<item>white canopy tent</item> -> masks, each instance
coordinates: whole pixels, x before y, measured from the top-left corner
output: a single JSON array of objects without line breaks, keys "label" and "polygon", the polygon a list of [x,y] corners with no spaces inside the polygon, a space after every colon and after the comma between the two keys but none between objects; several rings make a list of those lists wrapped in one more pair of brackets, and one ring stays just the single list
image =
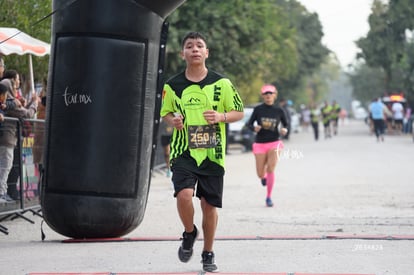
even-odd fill
[{"label": "white canopy tent", "polygon": [[50,53],[50,44],[44,42],[28,35],[15,28],[0,28],[0,55],[5,55],[16,54],[21,55],[28,54],[29,58],[29,64],[31,87],[31,92],[35,91],[34,78],[32,59],[32,55],[39,56],[44,56]]}]

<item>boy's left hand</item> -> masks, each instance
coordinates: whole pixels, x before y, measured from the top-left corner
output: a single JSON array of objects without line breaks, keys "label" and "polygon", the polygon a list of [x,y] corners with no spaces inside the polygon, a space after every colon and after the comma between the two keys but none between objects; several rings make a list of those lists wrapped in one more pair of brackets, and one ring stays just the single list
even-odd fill
[{"label": "boy's left hand", "polygon": [[208,110],[204,112],[203,111],[203,115],[208,124],[214,124],[220,122],[220,114],[217,112],[213,110]]}]

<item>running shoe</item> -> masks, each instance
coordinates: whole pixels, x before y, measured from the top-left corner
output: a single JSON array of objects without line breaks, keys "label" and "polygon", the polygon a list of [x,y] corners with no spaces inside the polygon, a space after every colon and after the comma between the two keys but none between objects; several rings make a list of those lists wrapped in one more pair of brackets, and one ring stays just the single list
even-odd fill
[{"label": "running shoe", "polygon": [[192,233],[183,232],[182,243],[178,251],[178,255],[181,262],[187,262],[191,259],[193,252],[193,246],[198,236],[198,231],[196,226],[194,224],[194,229]]},{"label": "running shoe", "polygon": [[267,184],[266,178],[262,178],[261,180],[261,184],[264,186],[268,185]]},{"label": "running shoe", "polygon": [[201,261],[203,265],[203,271],[208,272],[219,272],[219,270],[215,262],[215,256],[213,252],[211,252],[203,251],[202,254],[202,261]]},{"label": "running shoe", "polygon": [[0,195],[0,199],[5,200],[7,202],[14,202],[14,199],[9,196],[9,194],[2,194],[4,195]]},{"label": "running shoe", "polygon": [[271,199],[272,198],[266,198],[266,206],[269,207],[273,207],[274,205]]}]

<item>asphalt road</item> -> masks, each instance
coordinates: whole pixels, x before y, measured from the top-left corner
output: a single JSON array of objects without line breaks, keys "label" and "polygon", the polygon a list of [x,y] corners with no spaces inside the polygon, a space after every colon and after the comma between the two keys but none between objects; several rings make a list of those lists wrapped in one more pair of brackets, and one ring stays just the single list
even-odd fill
[{"label": "asphalt road", "polygon": [[[411,137],[402,135],[387,135],[384,143],[378,143],[362,121],[351,121],[339,127],[339,135],[315,142],[310,131],[291,134],[291,140],[285,143],[285,149],[276,170],[276,183],[273,199],[276,207],[270,208],[265,207],[265,189],[255,175],[254,156],[250,153],[243,153],[238,146],[231,146],[230,153],[227,157],[227,169],[225,180],[223,208],[219,210],[219,221],[215,246],[216,260],[222,273],[331,274],[413,275],[414,267],[414,144]],[[201,271],[200,257],[203,241],[196,242],[194,258],[187,264],[180,263],[177,257],[178,241],[183,229],[178,219],[170,181],[161,170],[156,170],[153,176],[144,219],[138,228],[126,236],[129,240],[109,242],[66,242],[68,238],[53,232],[46,224],[42,224],[46,239],[41,241],[41,218],[25,214],[36,222],[31,224],[21,219],[3,222],[9,229],[9,235],[0,235],[0,274],[65,273],[127,272],[132,273],[197,273]],[[201,219],[198,200],[194,199],[196,203],[196,224],[201,228]]]}]

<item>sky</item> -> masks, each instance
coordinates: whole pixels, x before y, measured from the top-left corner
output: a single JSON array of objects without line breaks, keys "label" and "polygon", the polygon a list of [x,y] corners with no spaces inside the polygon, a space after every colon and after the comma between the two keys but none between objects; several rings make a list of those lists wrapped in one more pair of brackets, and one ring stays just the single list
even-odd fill
[{"label": "sky", "polygon": [[310,12],[317,12],[323,28],[324,36],[322,39],[322,43],[332,51],[335,52],[341,64],[341,67],[345,68],[354,61],[358,49],[354,42],[360,38],[365,37],[369,30],[368,17],[371,12],[371,7],[373,0],[297,0]]}]

